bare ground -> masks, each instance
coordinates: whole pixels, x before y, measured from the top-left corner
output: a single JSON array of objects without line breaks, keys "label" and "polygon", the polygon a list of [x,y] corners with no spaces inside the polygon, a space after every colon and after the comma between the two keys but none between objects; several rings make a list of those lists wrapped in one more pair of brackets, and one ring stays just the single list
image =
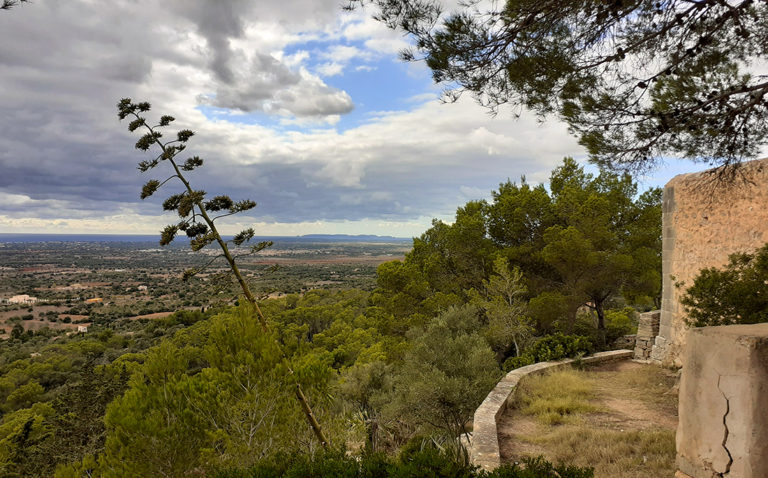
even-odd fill
[{"label": "bare ground", "polygon": [[[594,466],[596,478],[611,476],[653,477],[667,475],[667,470],[673,470],[674,450],[669,451],[669,442],[677,427],[677,396],[673,389],[676,377],[675,373],[656,366],[629,361],[621,361],[584,369],[584,378],[592,384],[594,395],[592,402],[598,411],[578,415],[578,424],[546,425],[534,416],[524,414],[514,407],[508,408],[499,423],[499,441],[502,462],[518,462],[522,457],[543,455],[554,462],[563,461],[581,466]],[[618,468],[610,453],[591,449],[602,445],[589,442],[596,438],[618,440],[627,437],[626,447],[617,446],[624,456],[633,454],[632,447],[642,442],[651,448],[665,448],[657,443],[647,445],[649,440],[659,440],[666,443],[666,451],[659,451],[649,458],[643,448],[631,465],[622,465]],[[579,449],[582,442],[584,446],[583,455]],[[573,450],[564,451],[569,445]],[[602,459],[610,463],[598,463]],[[566,440],[574,443],[565,445]]]}]

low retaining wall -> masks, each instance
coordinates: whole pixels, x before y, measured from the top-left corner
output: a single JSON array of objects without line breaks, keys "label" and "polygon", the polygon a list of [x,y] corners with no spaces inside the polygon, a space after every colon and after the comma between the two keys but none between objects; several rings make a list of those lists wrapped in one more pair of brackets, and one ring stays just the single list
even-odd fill
[{"label": "low retaining wall", "polygon": [[542,362],[512,370],[504,377],[488,395],[474,414],[473,429],[471,444],[469,451],[472,462],[486,470],[491,471],[500,465],[500,457],[497,424],[508,405],[512,403],[514,390],[521,379],[529,374],[540,374],[546,371],[551,371],[568,366],[574,362],[579,361],[584,364],[590,364],[628,359],[632,358],[635,353],[631,350],[618,350],[598,353],[579,359],[565,359],[560,361]]}]

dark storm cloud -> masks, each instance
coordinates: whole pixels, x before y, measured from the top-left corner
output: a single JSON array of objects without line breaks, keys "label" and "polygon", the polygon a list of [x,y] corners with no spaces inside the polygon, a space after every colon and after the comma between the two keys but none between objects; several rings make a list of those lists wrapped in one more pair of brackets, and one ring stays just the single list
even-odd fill
[{"label": "dark storm cloud", "polygon": [[279,222],[377,219],[396,221],[450,213],[469,198],[460,192],[467,187],[488,191],[505,178],[547,169],[573,147],[563,129],[540,131],[534,125],[489,118],[470,102],[440,107],[436,102],[416,107],[410,112],[390,112],[343,133],[327,129],[300,133],[206,119],[199,113],[197,98],[233,110],[262,110],[292,120],[342,114],[353,109],[352,98],[307,72],[288,65],[272,54],[285,40],[249,38],[260,19],[292,27],[291,35],[310,29],[319,30],[332,23],[338,8],[338,1],[289,0],[272,2],[175,0],[113,1],[109,2],[35,0],[0,17],[0,81],[0,218],[98,218],[122,214],[159,215],[159,202],[179,186],[170,186],[143,203],[137,198],[142,184],[149,178],[165,179],[167,170],[141,175],[136,168],[137,162],[149,156],[132,148],[136,139],[116,117],[115,103],[122,97],[153,101],[152,118],[168,113],[178,117],[178,127],[190,127],[198,133],[189,146],[189,154],[201,154],[209,164],[191,176],[196,185],[212,194],[230,193],[235,198],[250,198],[260,203],[251,218]]},{"label": "dark storm cloud", "polygon": [[[141,159],[131,148],[133,140],[117,121],[114,106],[120,97],[138,95],[153,75],[153,62],[196,68],[205,74],[204,59],[184,51],[187,46],[173,43],[184,37],[184,27],[193,28],[206,39],[209,50],[203,55],[215,79],[211,86],[221,94],[222,104],[244,110],[260,109],[269,100],[283,110],[300,115],[336,114],[352,107],[347,95],[323,85],[310,84],[304,89],[330,97],[324,106],[309,101],[310,107],[280,96],[285,87],[295,87],[300,91],[305,80],[269,55],[256,52],[251,67],[242,72],[233,71],[234,53],[229,41],[243,36],[243,21],[254,2],[130,2],[62,2],[40,0],[0,16],[0,41],[5,47],[0,50],[0,167],[0,190],[10,194],[21,194],[37,200],[57,199],[87,211],[113,207],[121,202],[134,202],[143,180],[136,170],[136,162]],[[164,24],[157,19],[172,19],[178,14],[193,24]],[[167,91],[153,91],[154,98],[166,95]],[[338,96],[349,102],[339,107]],[[0,211],[9,212],[13,206],[7,205]]]},{"label": "dark storm cloud", "polygon": [[230,40],[242,37],[244,33],[243,18],[248,14],[255,2],[243,0],[232,0],[221,2],[175,0],[168,3],[171,11],[191,21],[197,32],[205,38],[211,51],[209,63],[210,68],[223,83],[230,85],[235,82],[235,76],[231,66],[233,51],[230,45]]}]

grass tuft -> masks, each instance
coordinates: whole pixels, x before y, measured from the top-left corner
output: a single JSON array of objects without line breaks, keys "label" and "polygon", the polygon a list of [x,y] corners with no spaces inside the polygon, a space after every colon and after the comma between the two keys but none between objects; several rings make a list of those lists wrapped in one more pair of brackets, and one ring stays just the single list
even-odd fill
[{"label": "grass tuft", "polygon": [[518,386],[515,405],[521,414],[534,417],[538,424],[536,430],[514,436],[522,443],[528,443],[543,451],[547,461],[595,467],[595,477],[650,478],[674,475],[675,431],[650,424],[647,428],[635,429],[631,422],[626,422],[626,429],[613,426],[601,426],[599,411],[615,417],[615,410],[597,405],[606,398],[610,397],[643,403],[661,411],[675,408],[675,397],[668,392],[674,381],[674,375],[657,367],[650,366],[617,371],[577,370],[564,370],[545,375],[527,377]]},{"label": "grass tuft", "polygon": [[673,430],[652,429],[644,430],[623,431],[592,427],[586,424],[558,427],[547,433],[530,438],[530,441],[546,447],[548,459],[557,462],[563,462],[578,466],[594,466],[598,476],[645,477],[670,476],[674,475],[675,435]]},{"label": "grass tuft", "polygon": [[584,380],[583,374],[573,370],[564,370],[543,375],[526,377],[518,387],[518,407],[523,414],[535,416],[539,421],[547,425],[558,425],[566,422],[576,414],[594,412],[600,409],[591,403],[595,395],[590,381]]}]

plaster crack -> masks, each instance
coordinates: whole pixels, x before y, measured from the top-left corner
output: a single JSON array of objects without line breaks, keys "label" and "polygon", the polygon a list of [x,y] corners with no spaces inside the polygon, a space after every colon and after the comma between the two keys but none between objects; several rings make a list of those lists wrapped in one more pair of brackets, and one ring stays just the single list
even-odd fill
[{"label": "plaster crack", "polygon": [[718,476],[723,477],[729,474],[732,465],[734,460],[729,450],[726,445],[729,435],[729,431],[727,423],[727,417],[730,412],[730,403],[728,398],[725,393],[720,387],[720,381],[723,375],[719,375],[718,378],[717,387],[723,396],[726,402],[726,411],[723,416],[724,434],[722,446],[728,456],[729,460],[727,464],[723,473],[718,473]]}]

